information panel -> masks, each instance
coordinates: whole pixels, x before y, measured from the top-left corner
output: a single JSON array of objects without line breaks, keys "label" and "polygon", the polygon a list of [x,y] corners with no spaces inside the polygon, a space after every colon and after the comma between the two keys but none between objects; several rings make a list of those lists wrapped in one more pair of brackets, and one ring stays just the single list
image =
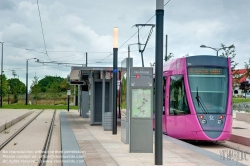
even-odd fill
[{"label": "information panel", "polygon": [[150,118],[152,113],[151,108],[152,107],[151,104],[152,103],[151,98],[151,89],[132,89],[132,118]]},{"label": "information panel", "polygon": [[223,75],[222,69],[220,68],[198,68],[194,67],[196,68],[189,68],[188,71],[189,75]]},{"label": "information panel", "polygon": [[130,93],[130,120],[130,143],[129,149],[130,153],[153,153],[153,129],[152,131],[153,112],[153,68],[147,67],[131,67],[130,70],[130,86],[131,84]]}]

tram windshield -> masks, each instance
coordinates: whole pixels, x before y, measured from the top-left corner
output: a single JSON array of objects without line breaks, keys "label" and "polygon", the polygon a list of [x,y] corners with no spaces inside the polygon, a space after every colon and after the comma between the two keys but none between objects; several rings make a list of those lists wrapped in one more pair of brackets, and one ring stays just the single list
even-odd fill
[{"label": "tram windshield", "polygon": [[227,100],[228,90],[228,72],[227,68],[207,67],[191,67],[189,68],[188,69],[188,76],[191,93],[193,102],[197,113],[204,114],[218,114],[225,113],[226,111]]}]

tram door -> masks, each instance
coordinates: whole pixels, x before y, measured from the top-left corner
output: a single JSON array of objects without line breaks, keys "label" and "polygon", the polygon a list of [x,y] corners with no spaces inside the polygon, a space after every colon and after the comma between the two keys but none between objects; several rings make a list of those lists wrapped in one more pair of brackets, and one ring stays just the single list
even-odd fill
[{"label": "tram door", "polygon": [[167,77],[165,76],[163,76],[163,105],[162,120],[162,132],[165,133],[166,133],[166,128],[167,130],[166,125],[166,121],[167,123],[166,119],[167,113],[166,109],[167,107],[166,102],[167,88],[166,84],[167,80]]},{"label": "tram door", "polygon": [[171,75],[169,79],[170,79],[170,83],[169,94],[169,108],[168,112],[169,112],[167,119],[168,129],[168,134],[171,136],[178,136],[178,137],[182,136],[185,132],[186,127],[185,124],[186,115],[190,114],[189,108],[187,103],[186,94],[184,83],[184,76],[182,75]]}]

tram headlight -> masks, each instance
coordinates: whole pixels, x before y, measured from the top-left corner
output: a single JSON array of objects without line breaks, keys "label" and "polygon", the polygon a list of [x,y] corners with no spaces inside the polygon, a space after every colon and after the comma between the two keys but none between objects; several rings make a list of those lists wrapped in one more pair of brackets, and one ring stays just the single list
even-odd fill
[{"label": "tram headlight", "polygon": [[201,124],[206,124],[208,122],[204,119],[203,118],[201,122],[203,123]]},{"label": "tram headlight", "polygon": [[222,124],[224,122],[222,120],[218,120],[218,124]]}]

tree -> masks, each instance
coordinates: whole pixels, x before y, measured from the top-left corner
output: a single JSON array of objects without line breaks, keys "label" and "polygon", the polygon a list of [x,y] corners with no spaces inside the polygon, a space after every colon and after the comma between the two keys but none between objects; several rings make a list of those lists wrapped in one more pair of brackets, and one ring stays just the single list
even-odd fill
[{"label": "tree", "polygon": [[[5,97],[8,93],[8,83],[5,75],[3,73],[3,78],[2,77],[0,74],[0,94],[3,96],[1,97]],[[2,84],[1,79],[3,79],[3,83],[3,87],[1,89]],[[1,91],[2,90],[4,91]]]},{"label": "tree", "polygon": [[60,85],[65,79],[58,76],[45,76],[45,78],[41,79],[38,83],[38,84],[40,88],[40,92],[46,92],[49,88],[50,90],[51,84],[55,83],[58,84],[59,87]]},{"label": "tree", "polygon": [[174,57],[174,54],[173,53],[169,53],[169,55],[165,55],[165,59],[164,57],[165,62],[169,60]]},{"label": "tree", "polygon": [[68,82],[67,84],[68,81],[66,77],[61,83],[60,86],[60,91],[62,92],[66,92],[68,87]]},{"label": "tree", "polygon": [[232,44],[231,46],[227,47],[223,44],[221,44],[222,49],[223,47],[224,53],[223,51],[221,55],[219,56],[224,57],[230,58],[231,67],[232,75],[232,76],[234,80],[233,84],[233,88],[234,90],[236,86],[237,87],[240,82],[239,83],[240,79],[244,76],[239,75],[239,74],[238,70],[235,70],[235,69],[238,64],[238,63],[234,61],[235,55],[236,57],[236,53],[235,46]]},{"label": "tree", "polygon": [[223,51],[221,55],[219,56],[224,57],[230,58],[231,66],[231,71],[234,71],[236,67],[236,66],[239,64],[235,62],[234,59],[236,55],[236,52],[235,47],[236,46],[232,45],[228,47],[227,47],[223,44],[221,44],[222,49],[223,47],[224,53]]},{"label": "tree", "polygon": [[54,105],[55,105],[55,101],[57,97],[59,91],[59,87],[58,83],[54,81],[54,82],[51,83],[49,88],[47,90],[51,95],[54,101]]},{"label": "tree", "polygon": [[150,65],[151,67],[155,66],[155,61],[154,63],[150,63]]},{"label": "tree", "polygon": [[18,101],[18,95],[21,94],[25,94],[26,91],[25,90],[26,88],[24,83],[22,82],[17,78],[12,78],[7,80],[10,87],[10,91],[14,96],[14,103],[17,103]]},{"label": "tree", "polygon": [[245,65],[246,73],[243,75],[246,76],[249,80],[250,78],[250,59],[249,57],[249,62],[247,64],[245,61]]},{"label": "tree", "polygon": [[121,91],[122,101],[120,102],[125,103],[126,103],[126,91],[127,87],[126,83],[126,79],[124,76],[122,79],[122,83],[120,84],[122,84],[121,88],[122,86]]},{"label": "tree", "polygon": [[38,82],[39,78],[36,76],[35,75],[33,82],[32,80],[32,85],[30,87],[30,93],[33,94],[36,101],[36,105],[37,104],[38,94],[40,91],[40,87],[38,86]]}]

